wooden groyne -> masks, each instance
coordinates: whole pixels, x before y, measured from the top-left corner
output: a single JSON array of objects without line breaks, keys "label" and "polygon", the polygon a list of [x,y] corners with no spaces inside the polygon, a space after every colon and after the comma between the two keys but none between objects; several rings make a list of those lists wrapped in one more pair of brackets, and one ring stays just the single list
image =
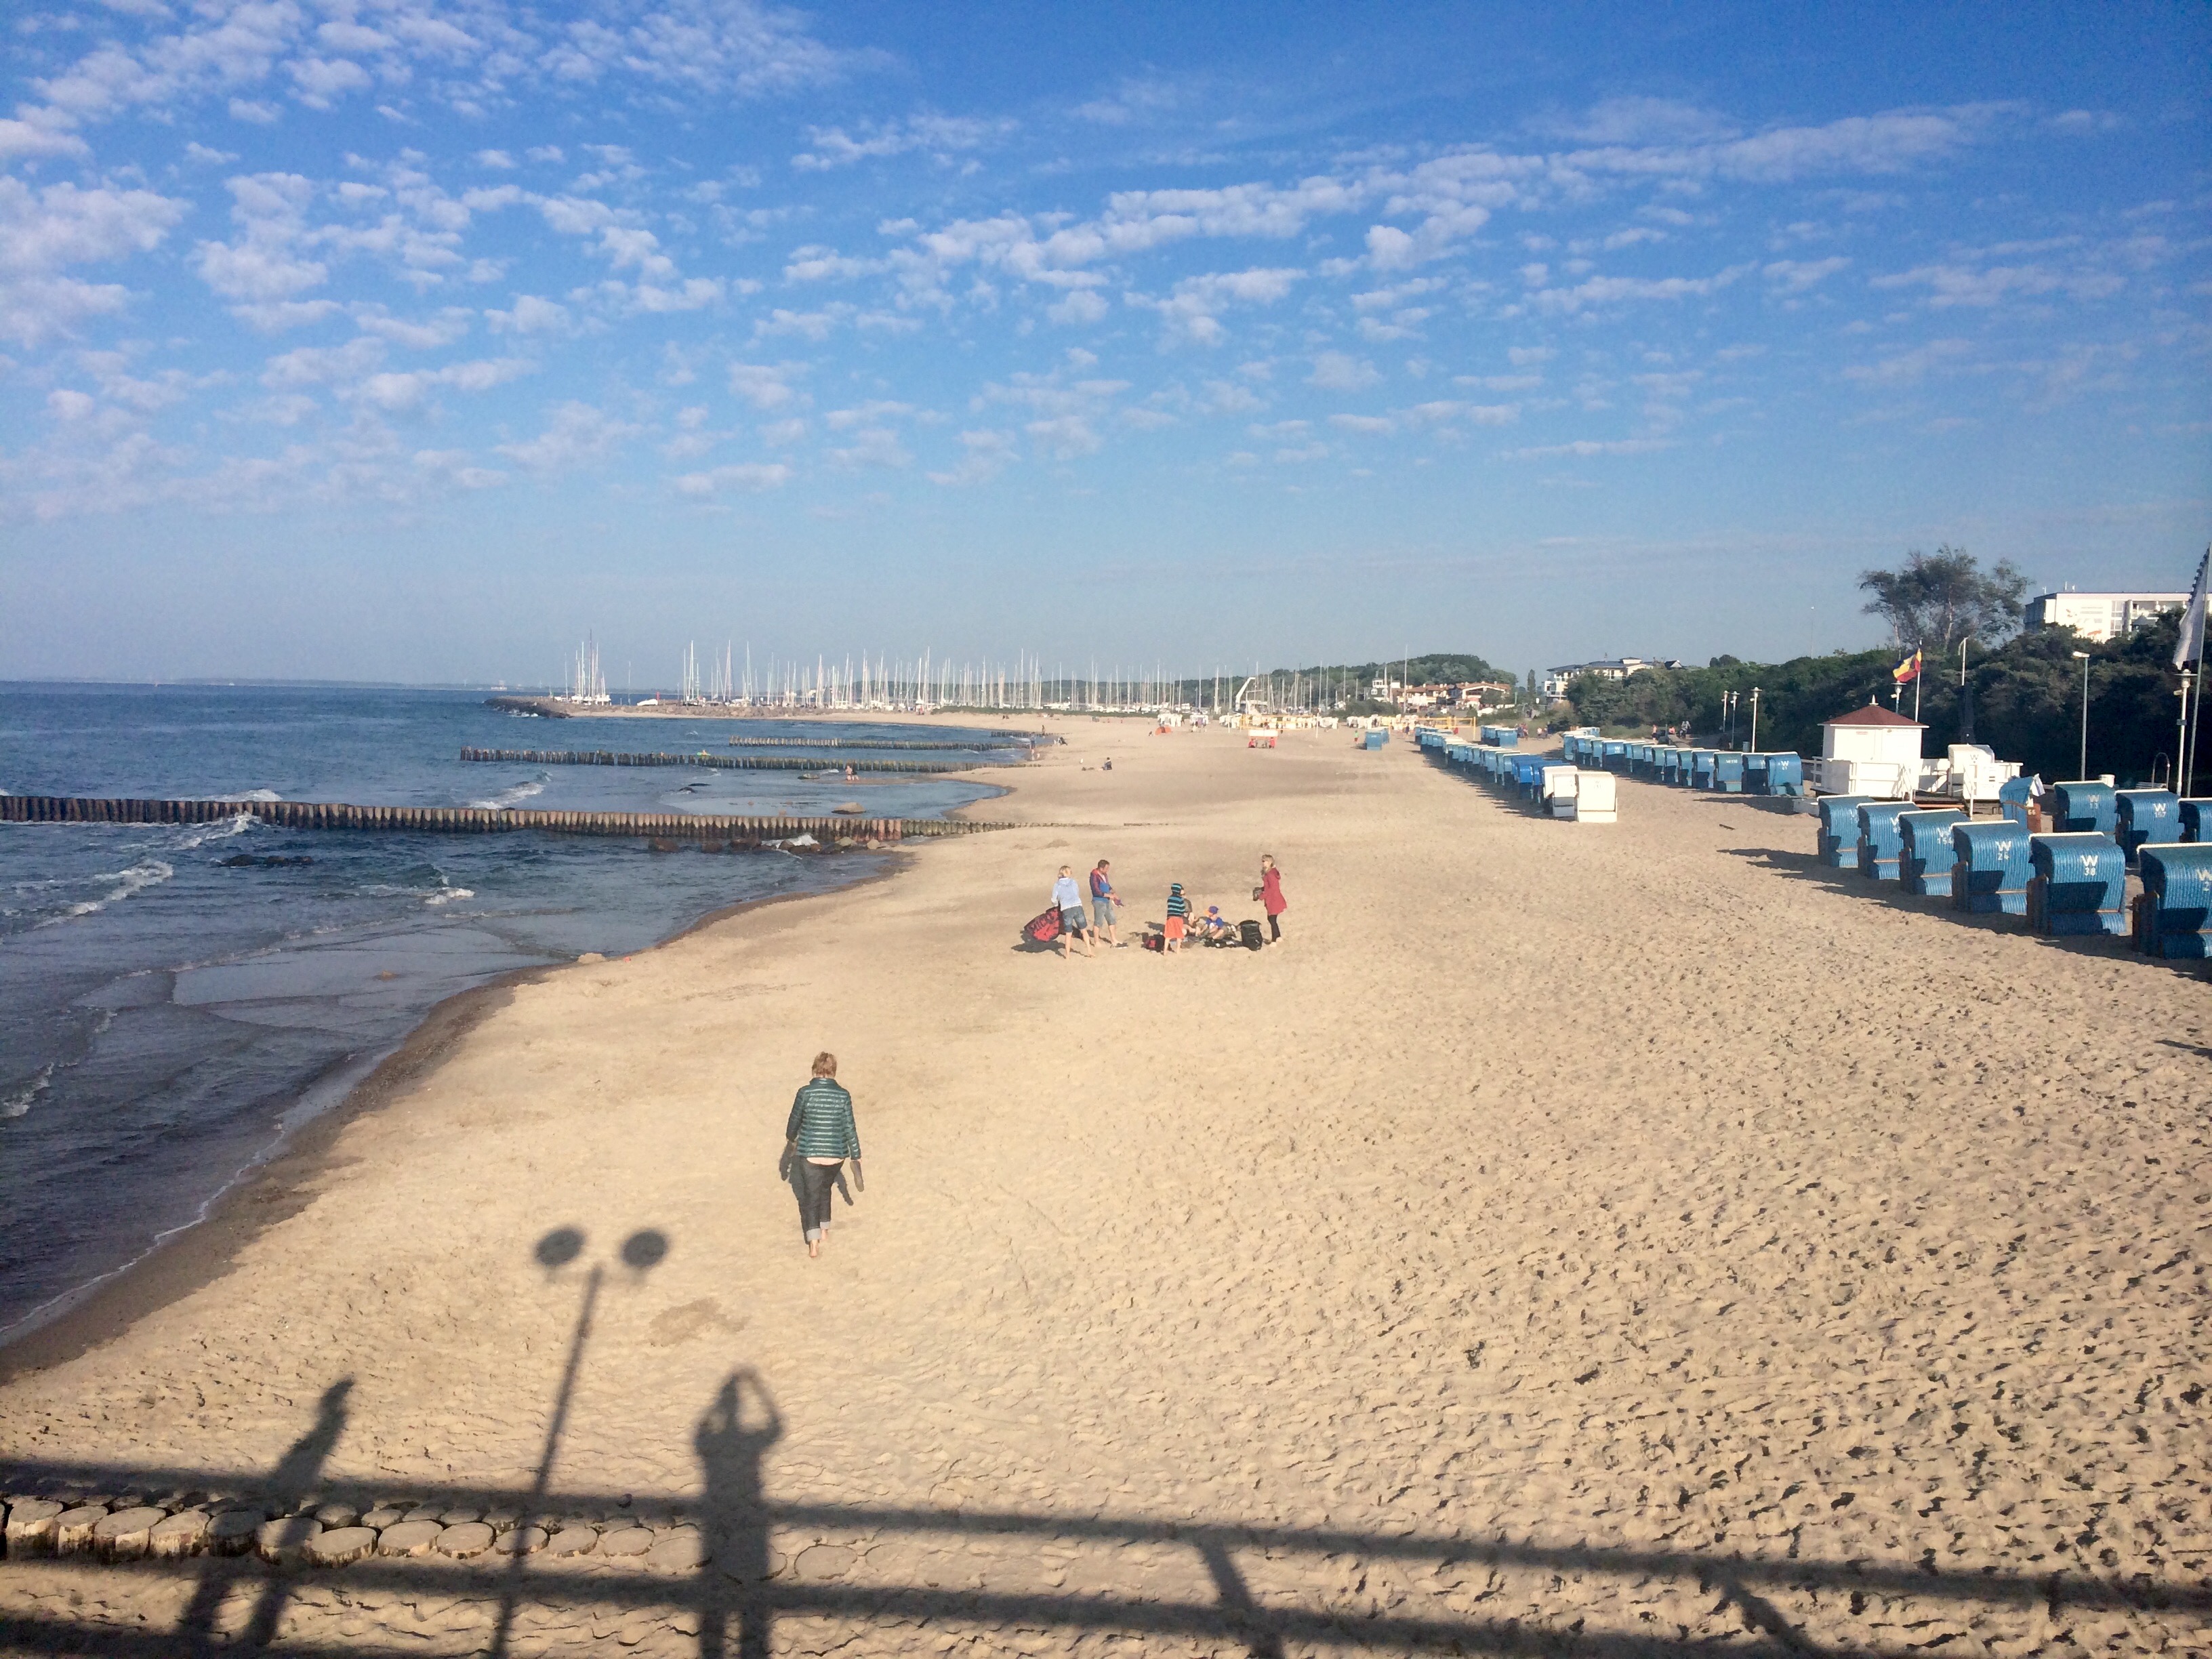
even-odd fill
[{"label": "wooden groyne", "polygon": [[738,770],[820,771],[850,768],[858,772],[915,775],[953,773],[976,769],[969,763],[860,759],[821,762],[782,756],[720,756],[703,751],[691,754],[672,753],[522,750],[463,748],[459,757],[465,762],[514,763],[539,765],[596,765],[641,767],[695,767]]},{"label": "wooden groyne", "polygon": [[941,750],[986,752],[1029,748],[1031,740],[1026,737],[998,738],[975,743],[914,740],[871,740],[856,738],[777,737],[731,737],[726,740],[731,747],[783,747],[812,749],[860,749],[875,750]]},{"label": "wooden groyne", "polygon": [[342,803],[257,800],[147,799],[11,795],[0,798],[0,823],[180,824],[221,822],[245,815],[276,827],[305,830],[354,830],[467,834],[538,830],[559,834],[639,838],[671,842],[763,844],[810,836],[819,843],[947,837],[1008,826],[968,821],[829,816],[804,817],[501,809],[477,807],[374,806]]}]

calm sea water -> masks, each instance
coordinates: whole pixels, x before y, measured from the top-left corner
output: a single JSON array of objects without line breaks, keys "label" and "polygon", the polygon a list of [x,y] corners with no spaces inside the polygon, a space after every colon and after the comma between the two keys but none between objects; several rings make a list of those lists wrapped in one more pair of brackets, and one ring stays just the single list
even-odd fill
[{"label": "calm sea water", "polygon": [[[0,1339],[20,1333],[193,1220],[301,1121],[336,1102],[442,999],[513,969],[647,947],[727,904],[848,883],[882,867],[875,855],[652,854],[639,842],[515,833],[482,836],[279,831],[244,818],[192,826],[0,824]],[[994,792],[969,782],[802,781],[795,774],[462,763],[462,746],[726,751],[728,735],[817,735],[807,724],[665,720],[545,721],[494,711],[480,693],[313,688],[0,686],[0,792],[173,798],[251,796],[366,804],[814,814],[856,799],[874,816],[931,817]],[[836,729],[841,738],[902,734],[888,726]]]}]

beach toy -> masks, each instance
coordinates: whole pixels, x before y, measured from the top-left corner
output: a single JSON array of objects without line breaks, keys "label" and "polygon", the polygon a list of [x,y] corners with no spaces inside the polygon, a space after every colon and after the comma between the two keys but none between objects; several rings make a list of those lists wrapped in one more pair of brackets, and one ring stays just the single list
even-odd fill
[{"label": "beach toy", "polygon": [[2182,842],[2201,844],[2212,842],[2212,798],[2183,798],[2177,802]]},{"label": "beach toy", "polygon": [[1944,808],[1900,812],[1898,821],[1904,848],[1900,862],[1900,878],[1910,892],[1929,896],[1948,896],[1952,890],[1952,869],[1955,858],[1949,835],[1952,825],[1965,821],[1965,813],[1955,809]]},{"label": "beach toy", "polygon": [[2169,959],[2203,959],[2212,955],[2212,845],[2152,844],[2143,847],[2139,854],[2143,890],[2136,901],[2136,943],[2145,953]]},{"label": "beach toy", "polygon": [[2131,865],[2136,863],[2139,848],[2151,842],[2174,843],[2182,840],[2179,799],[2171,792],[2159,789],[2118,790],[2114,796],[2117,831],[2116,837]]},{"label": "beach toy", "polygon": [[1954,857],[1950,891],[1953,908],[1974,914],[2026,915],[2027,884],[2033,872],[2027,830],[2008,819],[1997,822],[1954,822],[1948,830]]},{"label": "beach toy", "polygon": [[2100,781],[2075,781],[2053,784],[2047,792],[2052,833],[2099,833],[2112,836],[2117,824],[2113,788]]},{"label": "beach toy", "polygon": [[2031,829],[2030,816],[2033,807],[2033,780],[2024,777],[2009,780],[1999,787],[1998,799],[2003,817],[2024,830]]},{"label": "beach toy", "polygon": [[1914,810],[1911,802],[1868,801],[1856,809],[1859,830],[1858,867],[1863,874],[1877,880],[1899,880],[1904,847],[1898,819],[1903,813]]},{"label": "beach toy", "polygon": [[1856,869],[1858,858],[1857,808],[1867,802],[1867,798],[1846,795],[1821,796],[1815,804],[1820,824],[1817,841],[1818,854],[1821,862],[1832,868]]},{"label": "beach toy", "polygon": [[2121,934],[2129,931],[2124,910],[2125,859],[2117,843],[2106,835],[2088,832],[2067,832],[2031,836],[2030,854],[2033,872],[2029,884],[2027,912],[2031,927],[2045,935]]}]

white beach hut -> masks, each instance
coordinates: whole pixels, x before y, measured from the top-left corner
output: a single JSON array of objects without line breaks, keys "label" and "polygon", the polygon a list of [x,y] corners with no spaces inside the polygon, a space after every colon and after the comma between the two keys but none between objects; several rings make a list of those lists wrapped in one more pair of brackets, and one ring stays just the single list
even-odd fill
[{"label": "white beach hut", "polygon": [[1908,799],[1918,783],[1922,767],[1922,744],[1926,726],[1872,702],[1824,723],[1820,787],[1825,793],[1857,795],[1877,799]]}]

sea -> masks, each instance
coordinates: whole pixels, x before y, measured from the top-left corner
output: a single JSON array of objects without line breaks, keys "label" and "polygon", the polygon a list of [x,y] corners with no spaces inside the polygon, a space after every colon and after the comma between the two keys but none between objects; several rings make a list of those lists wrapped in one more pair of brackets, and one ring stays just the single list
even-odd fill
[{"label": "sea", "polygon": [[[445,999],[514,969],[645,950],[732,904],[848,884],[881,871],[886,857],[862,853],[654,851],[643,841],[514,832],[481,836],[275,830],[242,814],[214,823],[174,826],[0,823],[0,1344],[28,1332],[201,1218],[309,1118],[337,1103]],[[973,753],[911,752],[908,759],[1009,761],[1008,731],[662,716],[564,720],[518,715],[490,705],[487,692],[315,686],[0,684],[0,793],[706,813],[820,815],[855,799],[873,817],[929,817],[999,793],[987,785],[931,776],[805,780],[795,773],[461,762],[463,747],[729,753],[728,737],[975,739]]]}]

